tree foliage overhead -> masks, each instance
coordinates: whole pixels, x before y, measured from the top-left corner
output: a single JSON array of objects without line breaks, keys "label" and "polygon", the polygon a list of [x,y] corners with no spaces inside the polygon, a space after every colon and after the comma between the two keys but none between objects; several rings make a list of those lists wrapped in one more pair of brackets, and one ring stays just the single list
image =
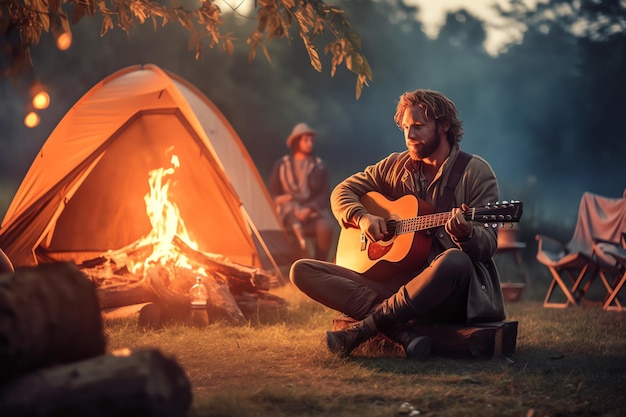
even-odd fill
[{"label": "tree foliage overhead", "polygon": [[[43,32],[51,31],[57,39],[63,33],[71,33],[71,27],[85,17],[101,16],[102,22],[99,34],[103,35],[117,27],[129,35],[135,26],[150,21],[155,30],[168,24],[178,24],[190,33],[188,47],[195,52],[196,59],[200,59],[205,42],[211,48],[219,48],[232,56],[234,47],[232,33],[222,33],[222,11],[213,0],[201,0],[197,8],[192,9],[181,7],[173,0],[171,6],[149,0],[0,0],[0,76],[18,75],[31,65],[29,47],[39,43]],[[259,46],[270,61],[269,54],[264,41],[277,38],[291,40],[292,28],[297,31],[307,51],[311,66],[321,73],[322,63],[315,43],[325,33],[330,34],[323,51],[331,56],[331,77],[335,74],[337,67],[343,64],[357,76],[355,96],[360,97],[362,89],[372,77],[372,72],[366,58],[363,54],[360,35],[353,29],[340,8],[327,4],[321,0],[255,0],[255,9],[258,22],[256,29],[246,40],[250,47],[249,60],[253,60]]]}]

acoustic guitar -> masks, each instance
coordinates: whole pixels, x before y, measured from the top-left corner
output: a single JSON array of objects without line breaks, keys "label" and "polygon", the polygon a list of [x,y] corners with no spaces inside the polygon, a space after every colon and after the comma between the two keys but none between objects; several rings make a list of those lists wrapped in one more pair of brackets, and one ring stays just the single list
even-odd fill
[{"label": "acoustic guitar", "polygon": [[[427,202],[409,194],[396,200],[390,200],[376,192],[370,192],[362,196],[360,200],[368,212],[386,219],[388,233],[381,241],[370,242],[358,227],[341,227],[336,256],[336,264],[346,267],[375,280],[384,280],[399,270],[415,270],[426,262],[432,244],[432,233],[431,229],[442,226],[452,217],[452,212],[433,213],[435,209]],[[480,207],[472,208],[462,212],[466,220],[483,222],[486,227],[496,227],[500,224],[518,222],[523,212],[523,204],[517,201],[511,202],[504,201]]]}]

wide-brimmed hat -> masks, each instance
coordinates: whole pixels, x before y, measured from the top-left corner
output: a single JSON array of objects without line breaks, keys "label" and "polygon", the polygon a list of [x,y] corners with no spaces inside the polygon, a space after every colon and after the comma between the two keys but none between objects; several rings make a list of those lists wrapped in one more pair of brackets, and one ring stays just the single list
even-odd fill
[{"label": "wide-brimmed hat", "polygon": [[316,138],[317,132],[311,128],[305,123],[298,123],[293,129],[286,141],[287,147],[291,148],[294,141],[301,136],[305,134],[309,134]]}]

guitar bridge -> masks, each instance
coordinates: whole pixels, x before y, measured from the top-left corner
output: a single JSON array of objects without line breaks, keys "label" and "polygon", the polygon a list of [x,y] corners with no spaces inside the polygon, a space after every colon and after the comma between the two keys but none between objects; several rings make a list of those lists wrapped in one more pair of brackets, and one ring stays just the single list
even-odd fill
[{"label": "guitar bridge", "polygon": [[361,233],[360,240],[360,251],[365,251],[367,247],[367,237],[366,239],[365,233]]}]

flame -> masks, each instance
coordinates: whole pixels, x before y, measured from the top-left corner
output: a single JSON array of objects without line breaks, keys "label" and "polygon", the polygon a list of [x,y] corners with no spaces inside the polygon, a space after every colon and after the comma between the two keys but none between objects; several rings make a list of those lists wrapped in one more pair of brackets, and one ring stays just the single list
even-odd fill
[{"label": "flame", "polygon": [[[173,265],[189,269],[193,269],[185,256],[180,255],[174,248],[172,241],[176,235],[190,247],[197,251],[198,245],[190,237],[177,205],[168,198],[171,182],[166,176],[172,176],[180,165],[178,157],[174,154],[171,159],[172,166],[168,168],[159,168],[149,172],[149,192],[143,197],[146,204],[146,211],[152,227],[150,232],[145,236],[139,239],[139,245],[152,245],[153,250],[143,263],[134,265],[130,270],[134,273],[138,273],[141,269],[145,270],[150,263],[159,263],[164,266]],[[205,271],[199,271],[202,275]]]}]

